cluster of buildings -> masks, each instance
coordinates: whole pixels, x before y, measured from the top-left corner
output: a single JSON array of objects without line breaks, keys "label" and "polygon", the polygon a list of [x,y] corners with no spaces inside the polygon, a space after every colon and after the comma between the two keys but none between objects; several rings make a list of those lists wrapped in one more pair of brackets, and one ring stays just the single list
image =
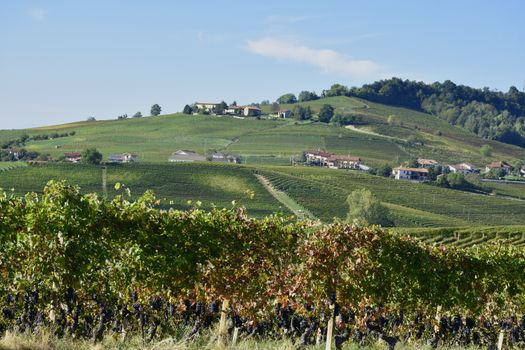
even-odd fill
[{"label": "cluster of buildings", "polygon": [[[262,110],[255,106],[244,106],[230,105],[222,111],[222,114],[231,115],[238,115],[251,116],[256,117],[262,115]],[[206,103],[198,102],[194,105],[200,110],[210,113],[217,113],[222,110],[222,103]]]},{"label": "cluster of buildings", "polygon": [[[424,181],[428,179],[429,169],[433,169],[439,166],[452,173],[471,174],[479,174],[481,170],[470,163],[464,162],[451,165],[440,164],[437,160],[419,158],[417,161],[417,167],[405,167],[401,166],[393,169],[392,174],[395,179],[402,180]],[[485,172],[487,173],[493,170],[501,171],[503,175],[508,175],[512,169],[511,165],[503,161],[496,161],[485,166]],[[525,176],[525,166],[520,169],[520,175]]]},{"label": "cluster of buildings", "polygon": [[178,150],[171,155],[167,161],[177,163],[192,162],[207,161],[238,164],[242,161],[241,157],[236,155],[219,152],[215,152],[208,158],[196,152],[189,150]]},{"label": "cluster of buildings", "polygon": [[318,150],[309,150],[305,152],[306,164],[310,165],[315,166],[325,167],[335,169],[346,169],[365,170],[363,165],[361,163],[361,158],[353,156],[347,155],[340,155],[331,153]]},{"label": "cluster of buildings", "polygon": [[[137,155],[133,153],[124,153],[122,154],[110,154],[108,157],[108,163],[129,163],[137,161]],[[82,160],[82,154],[79,152],[65,152],[64,155],[64,161],[72,163],[80,163]]]},{"label": "cluster of buildings", "polygon": [[[259,107],[250,105],[244,106],[230,105],[223,109],[222,103],[208,103],[198,102],[194,105],[199,111],[203,111],[212,114],[220,114],[236,116],[256,117],[262,115],[262,111]],[[275,113],[276,116],[284,119],[292,117],[292,111],[288,109],[281,109]]]}]

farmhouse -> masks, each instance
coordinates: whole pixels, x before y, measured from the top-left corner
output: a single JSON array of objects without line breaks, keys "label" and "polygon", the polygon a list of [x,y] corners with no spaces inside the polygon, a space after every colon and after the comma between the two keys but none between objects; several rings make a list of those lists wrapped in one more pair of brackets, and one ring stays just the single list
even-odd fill
[{"label": "farmhouse", "polygon": [[309,165],[313,165],[332,168],[335,169],[361,169],[361,160],[359,157],[340,155],[338,155],[327,152],[315,150],[310,150],[305,152],[306,163]]},{"label": "farmhouse", "polygon": [[525,177],[525,165],[523,166],[522,166],[520,170],[520,174],[524,177]]},{"label": "farmhouse", "polygon": [[208,112],[212,112],[216,110],[221,104],[222,103],[208,103],[196,102],[195,105],[199,110],[203,110]]},{"label": "farmhouse", "polygon": [[291,110],[286,109],[288,110],[279,110],[277,115],[278,115],[279,118],[283,118],[285,119],[291,117],[292,112],[291,111]]},{"label": "farmhouse", "polygon": [[169,162],[190,162],[201,161],[205,161],[206,159],[205,157],[195,152],[187,150],[179,150],[175,152],[169,157]]},{"label": "farmhouse", "polygon": [[245,108],[244,106],[243,114],[246,116],[260,116],[261,114],[262,113],[260,108],[252,106],[246,106]]},{"label": "farmhouse", "polygon": [[238,106],[230,105],[224,112],[225,114],[232,115],[236,115],[240,114],[243,109],[242,107]]},{"label": "farmhouse", "polygon": [[64,152],[65,160],[65,161],[73,163],[78,163],[82,160],[82,156],[81,153],[77,152],[66,152],[65,154]]},{"label": "farmhouse", "polygon": [[425,168],[415,168],[401,167],[397,167],[392,170],[392,174],[393,174],[395,179],[400,180],[404,180],[423,181],[427,180],[428,176],[429,170]]},{"label": "farmhouse", "polygon": [[451,172],[454,173],[460,173],[465,174],[478,173],[481,171],[473,165],[469,163],[464,162],[458,164],[450,165],[448,166]]},{"label": "farmhouse", "polygon": [[361,160],[359,157],[339,155],[331,155],[327,160],[327,165],[329,168],[344,169],[360,169],[360,164]]},{"label": "farmhouse", "polygon": [[211,160],[213,162],[217,162],[232,163],[237,164],[241,163],[241,157],[236,155],[221,153],[223,152],[217,152],[212,155]]},{"label": "farmhouse", "polygon": [[436,160],[430,159],[418,158],[417,160],[417,164],[419,168],[433,168],[439,164]]},{"label": "farmhouse", "polygon": [[328,166],[328,160],[332,155],[331,153],[322,151],[313,150],[309,150],[305,152],[306,162],[308,165],[327,166]]},{"label": "farmhouse", "polygon": [[485,169],[485,172],[488,172],[492,170],[503,170],[503,171],[505,175],[509,174],[511,167],[509,164],[503,161],[496,161],[487,165]]},{"label": "farmhouse", "polygon": [[110,154],[108,157],[108,162],[113,163],[127,163],[134,162],[138,159],[136,154],[129,153],[125,153],[123,154]]}]

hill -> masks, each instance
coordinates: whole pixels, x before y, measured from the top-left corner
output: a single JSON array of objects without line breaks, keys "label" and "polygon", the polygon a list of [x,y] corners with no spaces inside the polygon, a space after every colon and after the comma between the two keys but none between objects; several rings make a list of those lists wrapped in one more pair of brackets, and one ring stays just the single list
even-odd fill
[{"label": "hill", "polygon": [[[434,158],[445,163],[468,161],[481,166],[492,160],[506,160],[525,159],[525,149],[491,140],[485,140],[463,129],[451,125],[445,121],[427,114],[404,108],[383,105],[345,96],[337,96],[298,104],[318,110],[322,104],[331,104],[338,111],[355,114],[361,121],[350,128],[310,121],[300,122],[292,120],[221,117],[214,116],[175,114],[153,117],[122,120],[82,122],[24,130],[0,131],[0,144],[15,139],[25,134],[30,136],[69,133],[75,132],[73,136],[28,141],[24,147],[28,150],[47,153],[56,158],[66,152],[81,151],[89,147],[96,147],[106,156],[111,153],[136,152],[141,162],[165,163],[170,154],[179,149],[189,149],[202,153],[218,150],[224,150],[242,155],[247,164],[263,164],[286,165],[290,163],[290,157],[298,156],[307,148],[319,148],[334,152],[359,156],[372,165],[386,162],[396,165],[411,158],[419,157]],[[483,157],[479,152],[480,145],[489,144],[493,149],[492,157]]]}]

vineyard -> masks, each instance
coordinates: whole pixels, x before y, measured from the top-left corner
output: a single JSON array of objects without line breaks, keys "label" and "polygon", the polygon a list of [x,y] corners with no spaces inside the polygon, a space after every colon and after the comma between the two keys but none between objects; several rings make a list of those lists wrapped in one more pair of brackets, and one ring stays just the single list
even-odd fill
[{"label": "vineyard", "polygon": [[396,231],[415,238],[427,244],[440,245],[445,245],[460,248],[464,248],[482,244],[491,244],[498,242],[508,244],[521,248],[525,248],[525,226],[503,226],[501,227],[450,228],[412,229],[414,228],[396,229]]},{"label": "vineyard", "polygon": [[203,210],[197,206],[186,211],[159,209],[160,201],[149,192],[133,200],[125,187],[116,185],[117,195],[109,200],[92,193],[82,194],[79,188],[62,182],[49,182],[40,194],[30,193],[22,197],[4,193],[0,197],[0,295],[3,300],[0,329],[31,333],[43,328],[51,329],[56,336],[101,341],[108,333],[128,337],[135,335],[148,342],[172,336],[184,325],[192,329],[187,335],[188,341],[218,323],[222,341],[229,342],[250,338],[289,339],[298,345],[306,346],[334,339],[337,350],[352,344],[367,345],[380,341],[392,349],[396,343],[437,346],[472,345],[496,346],[499,337],[508,345],[523,346],[525,326],[525,252],[513,246],[495,243],[468,249],[429,245],[412,238],[375,227],[359,227],[337,222],[325,225],[294,221],[279,214],[259,219],[248,217],[243,208]]},{"label": "vineyard", "polygon": [[333,217],[344,218],[347,211],[345,199],[354,189],[367,188],[389,207],[396,226],[407,227],[414,226],[443,227],[449,226],[518,225],[525,223],[525,202],[517,200],[446,189],[438,187],[384,178],[360,172],[337,171],[300,167],[278,167],[261,169],[261,173],[270,180],[275,187],[285,192],[324,221],[330,221]]},{"label": "vineyard", "polygon": [[[248,209],[251,215],[262,217],[278,211],[289,213],[287,209],[273,198],[247,168],[218,164],[202,163],[204,164],[136,164],[107,166],[107,191],[110,196],[117,193],[114,189],[114,184],[119,183],[123,184],[132,190],[132,195],[139,194],[152,188],[161,201],[161,206],[179,209],[188,209],[193,205],[187,202],[201,201],[203,208],[210,209],[214,206],[223,207],[230,207],[233,200]],[[0,187],[7,190],[14,189],[16,194],[22,195],[28,192],[40,192],[49,180],[67,180],[71,183],[81,186],[84,191],[103,193],[102,182],[102,167],[82,164],[50,164],[48,165],[35,165],[19,169],[15,169],[5,174],[0,173]]]}]

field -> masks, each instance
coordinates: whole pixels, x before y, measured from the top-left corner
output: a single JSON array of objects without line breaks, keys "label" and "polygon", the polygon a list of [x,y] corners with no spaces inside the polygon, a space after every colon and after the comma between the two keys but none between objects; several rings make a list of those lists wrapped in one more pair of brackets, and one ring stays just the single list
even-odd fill
[{"label": "field", "polygon": [[452,190],[424,184],[413,183],[374,176],[359,172],[345,171],[300,167],[268,167],[261,171],[277,188],[287,193],[299,203],[323,220],[328,221],[335,217],[344,219],[347,209],[345,201],[348,194],[357,189],[364,188],[368,189],[385,204],[390,208],[396,226],[461,226],[472,225],[476,226],[491,225],[517,225],[525,223],[525,202],[492,196]]},{"label": "field", "polygon": [[[161,201],[162,206],[180,209],[185,209],[194,205],[196,201],[202,202],[202,208],[209,209],[214,205],[220,207],[232,207],[232,201],[236,201],[237,205],[245,206],[253,216],[266,216],[276,212],[291,213],[271,196],[252,174],[250,169],[226,165],[204,164],[167,164],[163,165],[147,164],[133,164],[135,165],[107,166],[107,191],[109,196],[114,196],[117,192],[114,187],[116,183],[121,183],[131,190],[133,196],[137,196],[148,190],[153,190]],[[23,194],[27,192],[40,192],[49,180],[66,180],[81,187],[83,191],[103,193],[102,186],[102,171],[100,167],[80,164],[73,165],[67,164],[56,164],[54,165],[35,165],[24,168],[18,168],[0,174],[0,187],[7,189],[14,188],[16,194]]]},{"label": "field", "polygon": [[[362,122],[353,129],[315,122],[298,122],[294,120],[239,118],[214,116],[174,114],[155,117],[135,118],[124,120],[81,122],[23,130],[0,131],[0,143],[15,139],[24,134],[39,135],[75,131],[75,136],[28,142],[25,147],[29,150],[47,153],[56,158],[70,151],[81,151],[89,147],[96,147],[107,157],[110,153],[137,152],[140,162],[155,163],[165,163],[171,153],[179,149],[189,149],[203,154],[218,150],[224,150],[242,155],[247,164],[285,165],[290,164],[290,157],[296,157],[308,148],[319,148],[338,153],[360,156],[366,164],[373,165],[388,163],[395,165],[414,157],[434,158],[445,163],[455,163],[461,161],[469,161],[481,166],[492,160],[525,159],[525,149],[482,139],[428,114],[406,109],[382,105],[347,97],[333,97],[300,104],[311,106],[315,113],[325,103],[333,105],[338,111],[351,112],[361,117]],[[492,157],[484,158],[479,153],[479,146],[490,143],[494,150]],[[417,145],[408,142],[412,137],[423,141]],[[386,123],[391,115],[394,122]]]},{"label": "field", "polygon": [[[292,213],[283,204],[279,203],[257,179],[253,173],[263,174],[273,187],[283,192],[299,205],[324,222],[328,222],[335,218],[344,219],[348,209],[345,199],[353,190],[367,188],[389,208],[395,225],[399,227],[450,227],[512,225],[525,225],[525,201],[502,197],[452,190],[429,185],[392,180],[360,172],[325,169],[297,166],[262,166],[226,165],[207,163],[181,164],[143,164],[107,166],[108,194],[115,194],[114,183],[124,183],[136,196],[151,188],[162,201],[162,205],[182,209],[190,207],[189,201],[201,201],[204,208],[210,208],[214,205],[221,207],[230,207],[232,201],[247,208],[251,215],[259,217],[275,212]],[[0,173],[0,187],[7,189],[14,188],[17,195],[32,191],[40,192],[47,181],[53,179],[64,179],[81,186],[84,191],[102,193],[102,172],[100,167],[78,164],[46,164],[14,169]]]}]

